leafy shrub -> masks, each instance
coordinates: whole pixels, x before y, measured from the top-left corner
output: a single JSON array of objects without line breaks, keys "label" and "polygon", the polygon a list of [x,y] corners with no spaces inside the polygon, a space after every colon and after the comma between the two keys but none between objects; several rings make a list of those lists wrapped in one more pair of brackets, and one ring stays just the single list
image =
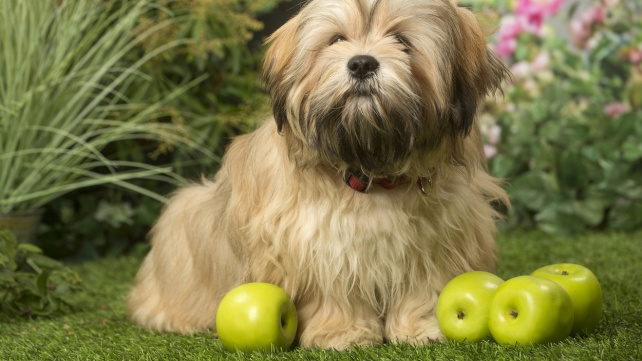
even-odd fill
[{"label": "leafy shrub", "polygon": [[69,310],[75,306],[67,300],[70,293],[82,290],[78,275],[61,263],[43,255],[41,249],[34,245],[27,243],[18,244],[12,233],[0,227],[0,310],[14,314],[37,315],[48,315],[55,312]]},{"label": "leafy shrub", "polygon": [[493,44],[497,52],[503,56],[514,74],[514,82],[505,87],[505,95],[490,102],[482,121],[486,134],[486,147],[492,173],[508,180],[514,211],[510,219],[511,225],[534,226],[551,233],[566,233],[597,229],[632,230],[642,227],[642,149],[642,22],[641,5],[635,1],[567,1],[559,0],[539,1],[520,0],[504,14]]},{"label": "leafy shrub", "polygon": [[[118,256],[124,253],[133,251],[142,252],[146,250],[146,234],[160,211],[162,203],[150,198],[117,189],[103,187],[74,192],[70,197],[65,197],[51,202],[46,208],[41,226],[38,244],[45,254],[56,259],[68,259],[73,258],[79,260],[96,259],[105,256]],[[153,183],[154,189],[160,189],[159,184]]]},{"label": "leafy shrub", "polygon": [[183,19],[145,39],[132,55],[137,57],[168,41],[181,41],[182,45],[172,49],[153,59],[147,66],[147,71],[154,75],[154,90],[163,94],[192,79],[204,79],[170,104],[175,116],[198,136],[199,143],[214,153],[215,157],[193,157],[180,151],[173,153],[172,164],[184,175],[198,177],[203,173],[210,173],[217,166],[227,141],[236,134],[247,131],[269,113],[267,97],[260,82],[259,71],[263,54],[261,50],[248,45],[256,32],[262,29],[263,25],[256,17],[270,10],[281,0],[259,0],[253,1],[231,0],[198,0],[192,1],[158,0],[157,5],[162,7],[162,11],[145,13],[139,19],[139,31],[144,31],[155,24],[175,18]]}]

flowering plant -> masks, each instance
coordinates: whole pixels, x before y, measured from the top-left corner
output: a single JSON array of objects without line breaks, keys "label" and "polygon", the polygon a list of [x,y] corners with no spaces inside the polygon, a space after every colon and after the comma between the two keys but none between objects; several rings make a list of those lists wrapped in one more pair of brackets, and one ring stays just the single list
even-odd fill
[{"label": "flowering plant", "polygon": [[638,1],[614,0],[519,0],[506,4],[503,0],[484,1],[499,9],[496,15],[499,28],[492,38],[492,47],[511,69],[514,78],[504,87],[504,93],[489,101],[481,120],[486,143],[485,148],[491,171],[497,176],[507,179],[514,208],[509,225],[534,226],[552,233],[574,232],[595,229],[631,230],[642,227],[642,218],[635,215],[642,213],[642,6]]}]

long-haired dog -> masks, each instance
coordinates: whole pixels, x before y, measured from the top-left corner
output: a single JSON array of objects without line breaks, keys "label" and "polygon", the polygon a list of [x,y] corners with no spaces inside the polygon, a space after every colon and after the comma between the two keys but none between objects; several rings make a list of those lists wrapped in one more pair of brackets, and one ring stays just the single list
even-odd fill
[{"label": "long-haired dog", "polygon": [[303,347],[344,348],[354,345],[368,345],[384,341],[421,343],[442,338],[434,313],[439,290],[453,277],[469,270],[493,270],[495,264],[496,202],[508,204],[507,194],[487,171],[476,115],[487,93],[495,91],[508,70],[486,46],[484,35],[471,12],[446,0],[313,0],[269,39],[271,45],[265,57],[264,78],[272,98],[274,117],[255,131],[234,139],[215,178],[179,190],[169,202],[151,233],[152,247],[137,276],[128,306],[133,322],[155,330],[186,333],[214,328],[218,303],[229,289],[246,282],[268,282],[282,287],[294,300],[299,317],[298,342]]}]

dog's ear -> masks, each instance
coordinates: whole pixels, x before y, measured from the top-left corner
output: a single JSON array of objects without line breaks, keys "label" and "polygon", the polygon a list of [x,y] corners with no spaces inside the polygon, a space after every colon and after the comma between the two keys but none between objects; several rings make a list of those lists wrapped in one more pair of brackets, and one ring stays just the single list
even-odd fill
[{"label": "dog's ear", "polygon": [[453,83],[451,127],[454,136],[468,135],[473,125],[475,117],[487,94],[498,89],[503,79],[510,74],[508,69],[493,51],[487,47],[485,36],[474,15],[467,9],[457,7],[457,13],[460,24],[459,30],[455,37],[457,50],[453,72]]},{"label": "dog's ear", "polygon": [[271,96],[274,117],[280,132],[287,121],[286,99],[292,82],[286,74],[294,56],[297,33],[299,25],[299,16],[295,16],[273,33],[265,42],[269,47],[266,53],[263,69],[263,79]]}]

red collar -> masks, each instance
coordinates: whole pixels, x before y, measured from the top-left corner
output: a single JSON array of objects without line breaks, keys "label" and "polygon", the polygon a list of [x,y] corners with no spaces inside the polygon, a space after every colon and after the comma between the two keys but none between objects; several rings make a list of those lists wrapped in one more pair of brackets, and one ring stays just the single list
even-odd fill
[{"label": "red collar", "polygon": [[[393,189],[401,185],[411,183],[411,179],[407,177],[402,177],[391,180],[386,178],[371,178],[357,171],[348,170],[344,176],[344,180],[347,185],[356,191],[363,193],[368,193],[374,183],[386,189]],[[419,178],[417,182],[423,194],[428,195],[432,192],[432,182],[431,178]],[[424,189],[424,183],[428,183],[429,189]]]}]

